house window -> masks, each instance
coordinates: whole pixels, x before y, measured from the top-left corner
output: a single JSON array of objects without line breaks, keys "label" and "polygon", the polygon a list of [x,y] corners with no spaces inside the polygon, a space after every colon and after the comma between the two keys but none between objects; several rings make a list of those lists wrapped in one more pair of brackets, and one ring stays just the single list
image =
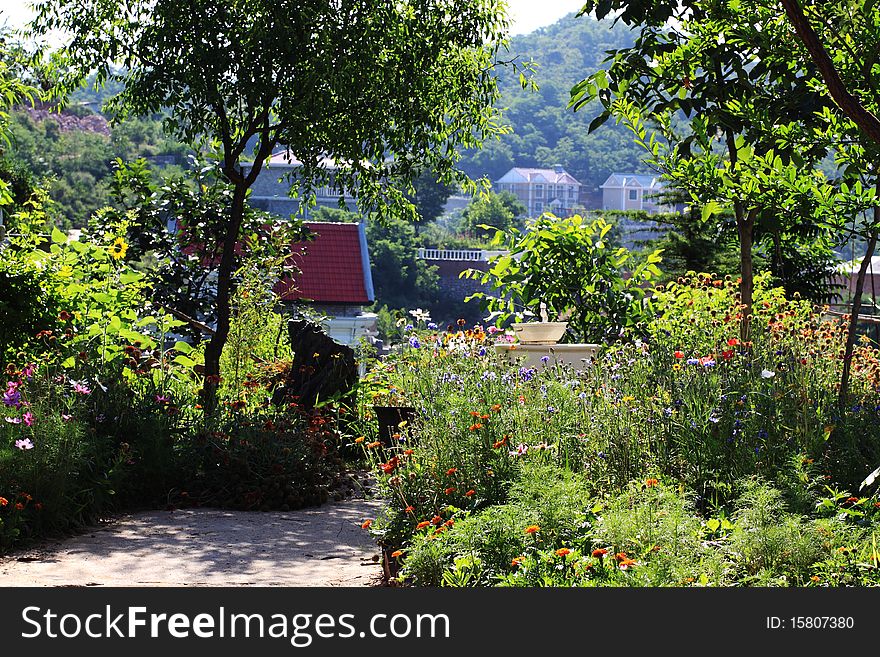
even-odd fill
[{"label": "house window", "polygon": [[543,196],[543,185],[541,184],[536,184],[535,187],[535,197],[538,198],[542,198]]},{"label": "house window", "polygon": [[575,197],[575,190],[573,186],[569,186],[568,189],[568,195],[569,199],[574,199]]},{"label": "house window", "polygon": [[536,202],[535,201],[534,206],[535,213],[539,213],[543,212],[543,206],[542,202]]},{"label": "house window", "polygon": [[629,200],[637,200],[638,198],[638,191],[635,189],[630,189],[629,192],[629,197],[628,195]]}]

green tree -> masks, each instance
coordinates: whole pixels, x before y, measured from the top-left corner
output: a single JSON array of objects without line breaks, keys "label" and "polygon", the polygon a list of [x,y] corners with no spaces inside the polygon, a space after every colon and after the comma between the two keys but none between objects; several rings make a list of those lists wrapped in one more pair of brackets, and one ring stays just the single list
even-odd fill
[{"label": "green tree", "polygon": [[414,227],[406,221],[394,218],[386,222],[369,221],[366,229],[372,276],[377,306],[386,306],[392,309],[402,309],[427,308],[436,304],[438,300],[439,280],[435,267],[431,266],[424,260],[417,258],[419,244]]},{"label": "green tree", "polygon": [[[732,211],[739,245],[742,302],[745,307],[742,326],[743,339],[748,339],[754,271],[753,252],[758,224],[779,222],[779,229],[763,231],[770,236],[803,233],[805,220],[820,231],[823,224],[817,217],[828,207],[811,201],[812,168],[827,154],[827,144],[806,138],[819,123],[817,113],[826,103],[809,82],[810,78],[786,56],[771,56],[785,36],[778,24],[750,4],[696,0],[675,4],[646,0],[587,1],[582,12],[596,10],[602,17],[614,12],[618,20],[639,30],[634,46],[609,53],[608,64],[572,89],[573,108],[600,99],[605,109],[590,126],[595,129],[613,115],[628,125],[649,153],[649,159],[675,187],[686,192],[701,209],[703,222],[727,208]],[[793,174],[799,182],[784,195],[777,193],[784,184],[780,177]],[[661,141],[649,135],[648,122],[658,122]],[[809,213],[795,211],[795,205],[810,204]],[[682,126],[680,116],[688,117]]]},{"label": "green tree", "polygon": [[[504,231],[517,226],[521,227],[521,221],[528,210],[513,193],[505,191],[500,193],[491,192],[474,198],[463,211],[459,228],[463,232],[472,234],[487,235],[489,231],[499,230]],[[488,230],[482,226],[489,226]]]},{"label": "green tree", "polygon": [[[424,170],[433,169],[441,180],[475,186],[455,168],[459,149],[478,146],[482,139],[500,130],[491,108],[498,95],[493,68],[507,26],[503,11],[492,1],[409,0],[395,3],[372,0],[332,3],[281,4],[266,0],[193,0],[187,4],[169,0],[42,0],[32,30],[39,36],[58,29],[72,38],[60,51],[56,91],[69,93],[96,69],[98,83],[115,79],[125,86],[110,104],[118,118],[167,111],[166,127],[187,144],[207,143],[216,148],[222,174],[233,190],[223,233],[217,284],[217,327],[205,351],[205,406],[214,408],[221,353],[229,334],[230,300],[236,245],[245,212],[247,194],[276,145],[286,145],[302,164],[295,173],[301,195],[314,198],[313,190],[327,184],[356,193],[361,209],[383,215],[396,212],[414,216],[411,181]],[[325,165],[329,157],[336,165],[332,171]],[[124,71],[112,69],[114,63],[123,64]]]}]

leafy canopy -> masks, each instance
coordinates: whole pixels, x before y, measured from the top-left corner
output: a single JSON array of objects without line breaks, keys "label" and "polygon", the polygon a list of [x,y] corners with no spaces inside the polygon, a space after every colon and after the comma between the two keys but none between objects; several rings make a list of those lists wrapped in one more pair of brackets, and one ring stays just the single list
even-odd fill
[{"label": "leafy canopy", "polygon": [[[493,0],[413,0],[348,0],[292,2],[288,0],[193,0],[184,4],[175,0],[45,0],[38,3],[34,31],[38,36],[58,28],[73,37],[57,55],[56,90],[60,96],[76,88],[94,70],[98,83],[117,80],[125,86],[110,104],[117,117],[167,111],[166,127],[187,143],[207,141],[222,151],[224,174],[235,184],[252,182],[239,161],[243,156],[263,160],[277,144],[287,145],[303,165],[296,174],[304,194],[326,183],[357,191],[362,210],[414,212],[405,195],[412,192],[410,181],[429,165],[445,181],[474,185],[455,169],[458,148],[478,146],[482,139],[500,130],[492,104],[498,95],[492,69],[506,29],[506,17]],[[326,166],[329,158],[338,168],[332,175]]]}]

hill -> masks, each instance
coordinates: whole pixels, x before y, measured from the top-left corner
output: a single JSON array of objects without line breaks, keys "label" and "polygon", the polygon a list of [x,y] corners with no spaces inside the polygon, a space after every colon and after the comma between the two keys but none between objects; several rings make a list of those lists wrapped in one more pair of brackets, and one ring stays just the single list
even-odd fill
[{"label": "hill", "polygon": [[526,91],[521,88],[518,74],[509,67],[502,68],[499,79],[505,122],[513,128],[512,133],[486,145],[482,151],[467,154],[462,163],[464,170],[473,177],[485,175],[494,181],[514,165],[549,167],[560,163],[585,186],[587,192],[598,192],[598,187],[612,171],[650,172],[641,161],[644,152],[633,144],[633,136],[626,128],[607,123],[592,134],[588,134],[588,126],[598,113],[597,105],[587,106],[574,113],[568,106],[570,88],[590,73],[600,68],[608,50],[625,47],[632,44],[635,36],[623,25],[570,14],[554,24],[525,35],[511,38],[510,52],[504,59],[516,58],[519,62],[531,60],[538,66],[535,78],[539,91]]}]

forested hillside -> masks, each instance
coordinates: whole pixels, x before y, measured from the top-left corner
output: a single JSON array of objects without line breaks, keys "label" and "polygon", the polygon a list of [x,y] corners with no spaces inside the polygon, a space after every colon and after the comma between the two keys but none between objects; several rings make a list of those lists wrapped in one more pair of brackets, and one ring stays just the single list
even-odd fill
[{"label": "forested hillside", "polygon": [[514,130],[497,142],[488,143],[482,151],[468,154],[462,165],[471,176],[487,175],[494,180],[513,166],[550,166],[559,163],[583,183],[588,192],[595,191],[612,171],[648,172],[641,162],[644,153],[633,142],[632,134],[622,127],[607,123],[592,134],[588,134],[588,126],[598,112],[592,105],[575,112],[567,108],[570,88],[584,77],[602,66],[606,51],[631,45],[634,37],[627,27],[586,17],[578,18],[571,14],[552,25],[512,39],[508,58],[516,57],[518,62],[532,60],[537,66],[535,80],[539,88],[535,91],[522,90],[517,73],[510,67],[501,69],[499,80],[503,96],[499,106],[506,108],[505,120]]}]

